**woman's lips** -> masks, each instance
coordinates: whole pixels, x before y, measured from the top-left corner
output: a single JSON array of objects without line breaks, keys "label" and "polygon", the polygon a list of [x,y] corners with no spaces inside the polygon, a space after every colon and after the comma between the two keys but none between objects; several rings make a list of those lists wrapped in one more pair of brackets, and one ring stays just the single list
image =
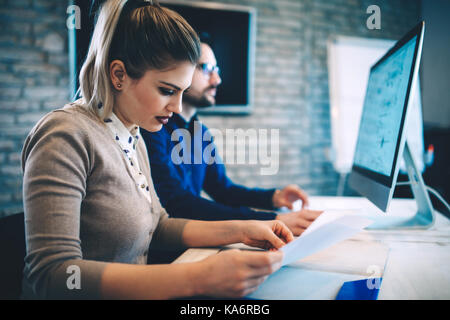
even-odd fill
[{"label": "woman's lips", "polygon": [[156,118],[161,124],[166,125],[168,122],[170,117],[166,117],[158,116]]}]

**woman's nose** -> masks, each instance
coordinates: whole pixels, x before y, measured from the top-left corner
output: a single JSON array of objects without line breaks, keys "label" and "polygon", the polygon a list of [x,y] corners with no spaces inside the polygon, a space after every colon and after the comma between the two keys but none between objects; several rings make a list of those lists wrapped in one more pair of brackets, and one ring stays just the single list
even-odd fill
[{"label": "woman's nose", "polygon": [[167,109],[172,112],[177,114],[181,113],[182,109],[182,94],[180,94],[173,97],[175,98],[171,100],[169,104]]}]

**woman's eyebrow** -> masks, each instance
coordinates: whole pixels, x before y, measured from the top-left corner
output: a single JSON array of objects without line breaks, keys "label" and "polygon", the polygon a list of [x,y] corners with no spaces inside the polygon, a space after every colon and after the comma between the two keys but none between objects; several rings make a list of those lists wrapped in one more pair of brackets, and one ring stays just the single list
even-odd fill
[{"label": "woman's eyebrow", "polygon": [[160,83],[170,86],[179,91],[182,89],[180,88],[179,87],[175,85],[164,81],[160,81]]}]

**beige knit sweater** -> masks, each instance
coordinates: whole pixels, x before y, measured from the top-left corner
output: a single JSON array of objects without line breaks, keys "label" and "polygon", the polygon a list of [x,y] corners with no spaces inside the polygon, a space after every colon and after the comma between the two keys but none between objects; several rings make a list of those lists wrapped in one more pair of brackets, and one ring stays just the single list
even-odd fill
[{"label": "beige knit sweater", "polygon": [[[181,237],[184,226],[188,220],[168,218],[166,211],[161,207],[153,186],[145,144],[140,138],[137,147],[139,165],[149,184],[151,197],[151,204],[139,190],[130,172],[120,148],[113,139],[105,124],[75,103],[45,115],[31,131],[24,144],[22,155],[22,165],[24,174],[23,187],[27,253],[25,260],[23,291],[23,298],[99,298],[101,275],[107,263],[115,262],[145,265],[150,241],[152,245],[178,248],[183,246]],[[75,269],[80,271],[80,288],[67,283],[75,283]]]}]

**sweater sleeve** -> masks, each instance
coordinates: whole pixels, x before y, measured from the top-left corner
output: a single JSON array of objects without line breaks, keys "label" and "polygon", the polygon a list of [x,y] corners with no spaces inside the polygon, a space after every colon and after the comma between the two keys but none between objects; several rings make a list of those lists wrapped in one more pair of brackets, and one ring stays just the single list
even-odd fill
[{"label": "sweater sleeve", "polygon": [[97,261],[83,260],[80,238],[80,206],[85,195],[86,183],[90,168],[89,156],[90,144],[82,128],[65,111],[57,111],[46,116],[37,124],[25,141],[22,153],[24,211],[25,215],[27,253],[25,258],[24,279],[24,287],[31,291],[31,296],[39,298],[62,299],[82,299],[99,298],[102,273],[107,263]]}]

